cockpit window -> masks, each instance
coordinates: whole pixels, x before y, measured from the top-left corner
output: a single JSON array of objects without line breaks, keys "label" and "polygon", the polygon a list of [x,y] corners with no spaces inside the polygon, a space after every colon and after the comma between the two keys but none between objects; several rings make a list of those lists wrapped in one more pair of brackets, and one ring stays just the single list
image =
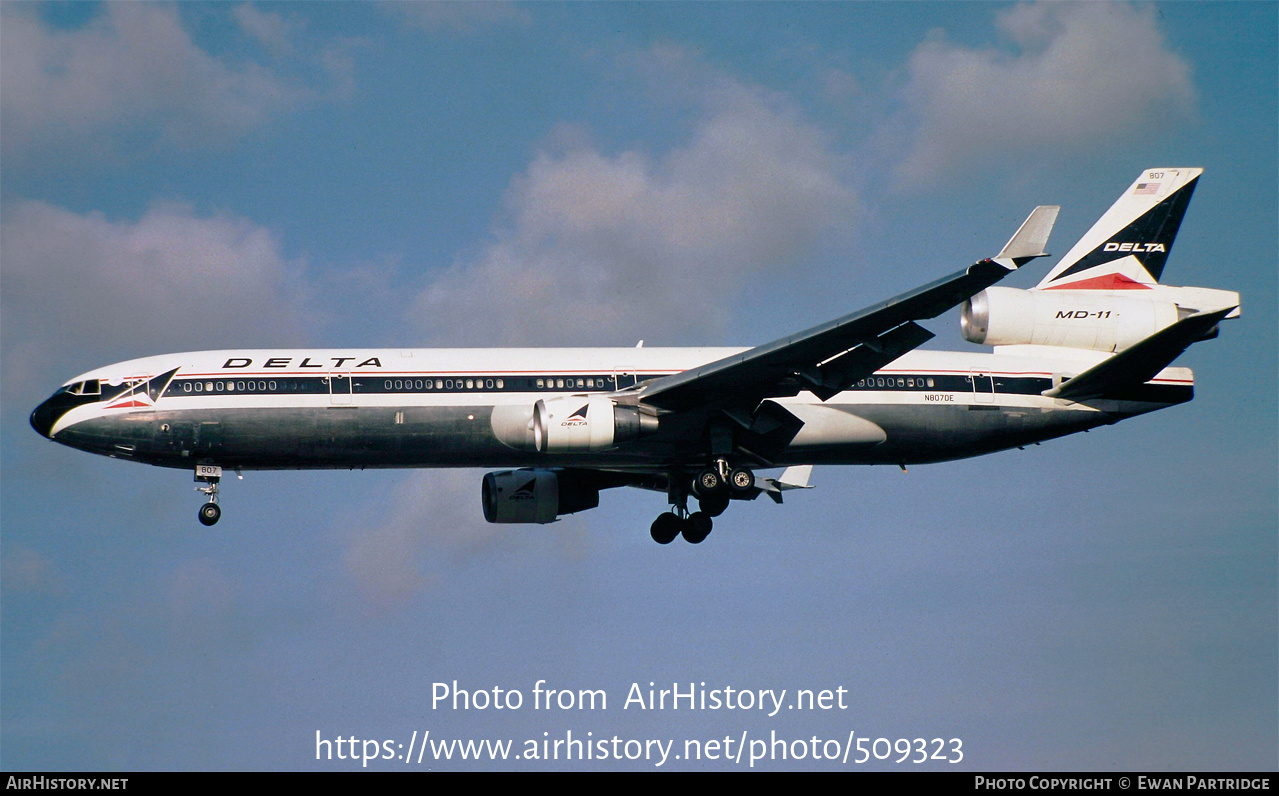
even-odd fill
[{"label": "cockpit window", "polygon": [[66,392],[76,395],[97,395],[101,394],[100,380],[95,379],[74,383],[66,388]]}]

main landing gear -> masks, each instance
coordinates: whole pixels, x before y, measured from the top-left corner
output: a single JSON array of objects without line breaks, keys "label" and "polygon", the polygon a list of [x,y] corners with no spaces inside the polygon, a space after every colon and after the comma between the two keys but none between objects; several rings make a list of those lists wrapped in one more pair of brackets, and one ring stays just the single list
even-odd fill
[{"label": "main landing gear", "polygon": [[670,544],[677,536],[682,535],[686,541],[692,544],[700,544],[712,530],[713,524],[711,517],[704,512],[700,511],[689,514],[686,509],[678,509],[661,514],[651,525],[650,533],[653,539],[660,544]]},{"label": "main landing gear", "polygon": [[204,483],[206,485],[194,489],[208,496],[208,502],[200,507],[198,515],[199,521],[206,526],[211,526],[217,523],[221,515],[221,510],[218,504],[219,483],[222,475],[222,468],[217,466],[198,465],[195,470],[195,481]]},{"label": "main landing gear", "polygon": [[[674,510],[660,515],[652,524],[650,531],[652,538],[660,544],[669,544],[680,534],[690,544],[698,544],[705,540],[713,528],[713,519],[724,512],[732,499],[746,499],[752,496],[755,483],[754,473],[746,467],[730,468],[726,459],[719,457],[714,460],[709,467],[697,473],[688,487],[688,482],[677,476],[672,476],[669,495]],[[690,492],[697,497],[700,511],[690,512],[687,505]]]}]

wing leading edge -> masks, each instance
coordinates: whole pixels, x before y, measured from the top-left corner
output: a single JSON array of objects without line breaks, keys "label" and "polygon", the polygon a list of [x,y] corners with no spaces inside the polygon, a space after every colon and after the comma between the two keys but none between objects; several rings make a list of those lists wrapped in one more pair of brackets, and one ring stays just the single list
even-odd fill
[{"label": "wing leading edge", "polygon": [[1042,206],[1036,208],[997,256],[974,263],[966,269],[857,312],[697,368],[648,382],[640,389],[639,400],[661,410],[677,412],[700,408],[751,409],[767,398],[793,396],[806,389],[824,401],[935,336],[914,321],[936,317],[997,282],[1029,260],[1046,255],[1044,248],[1060,207]]}]

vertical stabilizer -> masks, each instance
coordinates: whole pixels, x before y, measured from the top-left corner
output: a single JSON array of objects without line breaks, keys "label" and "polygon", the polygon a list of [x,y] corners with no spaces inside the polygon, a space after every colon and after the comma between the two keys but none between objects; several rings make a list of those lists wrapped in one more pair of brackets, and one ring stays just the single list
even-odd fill
[{"label": "vertical stabilizer", "polygon": [[1157,284],[1198,179],[1203,170],[1199,168],[1152,168],[1144,170],[1138,178],[1050,272],[1035,289],[1141,290]]}]

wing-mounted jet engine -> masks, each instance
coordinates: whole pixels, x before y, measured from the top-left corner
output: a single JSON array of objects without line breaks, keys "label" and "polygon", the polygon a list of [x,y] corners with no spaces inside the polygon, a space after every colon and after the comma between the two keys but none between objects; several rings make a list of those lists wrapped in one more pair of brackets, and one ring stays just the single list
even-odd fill
[{"label": "wing-mounted jet engine", "polygon": [[482,484],[482,502],[485,519],[492,523],[552,523],[560,516],[598,507],[600,487],[569,471],[544,468],[494,472],[485,475]]},{"label": "wing-mounted jet engine", "polygon": [[658,417],[642,412],[638,406],[623,406],[607,396],[565,396],[539,400],[534,405],[532,421],[535,449],[542,453],[600,451],[637,438],[642,434],[655,432],[658,427]]}]

